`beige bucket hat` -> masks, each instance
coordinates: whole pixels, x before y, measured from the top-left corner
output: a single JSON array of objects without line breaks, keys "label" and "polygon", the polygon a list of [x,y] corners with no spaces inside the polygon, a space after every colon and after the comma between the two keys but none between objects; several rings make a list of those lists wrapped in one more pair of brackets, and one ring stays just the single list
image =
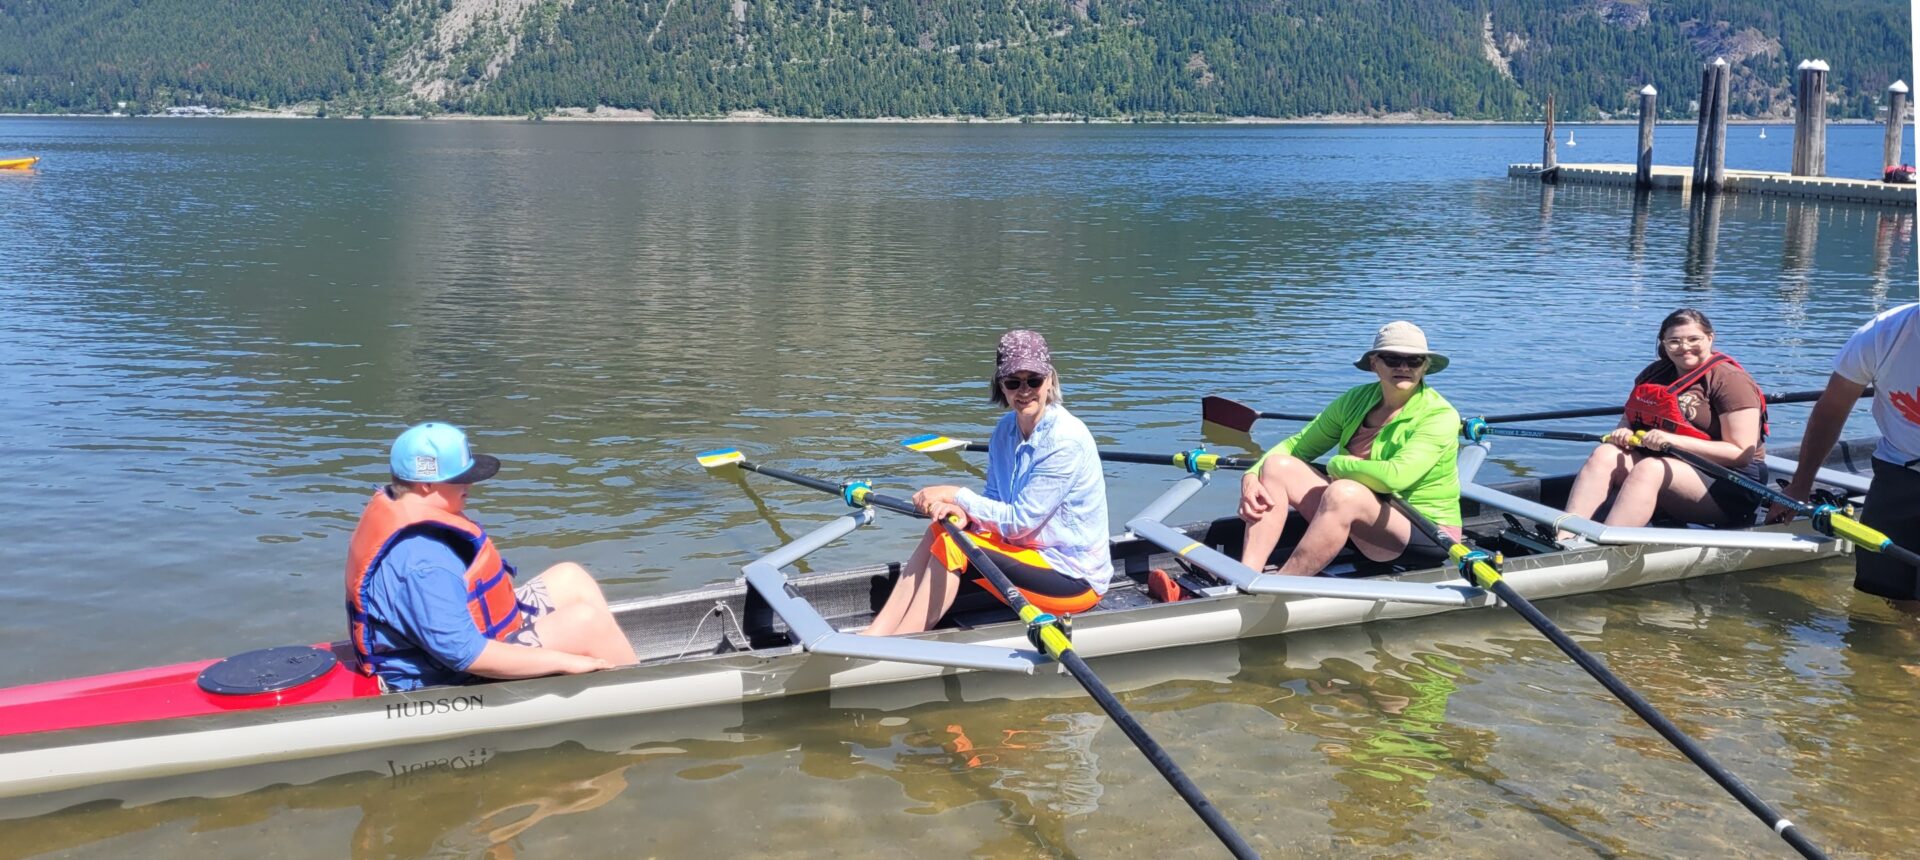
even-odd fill
[{"label": "beige bucket hat", "polygon": [[1428,357],[1427,374],[1434,374],[1442,371],[1451,363],[1447,356],[1430,350],[1424,332],[1416,325],[1407,321],[1393,321],[1384,325],[1377,331],[1372,347],[1354,362],[1355,368],[1371,372],[1370,359],[1374,352],[1383,352],[1408,355],[1424,355]]}]

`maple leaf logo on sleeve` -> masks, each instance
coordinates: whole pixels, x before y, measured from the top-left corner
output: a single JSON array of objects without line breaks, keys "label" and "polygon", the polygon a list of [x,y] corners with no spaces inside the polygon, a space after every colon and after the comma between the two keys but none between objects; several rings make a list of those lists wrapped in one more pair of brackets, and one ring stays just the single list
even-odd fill
[{"label": "maple leaf logo on sleeve", "polygon": [[1920,425],[1920,388],[1916,388],[1913,393],[1897,391],[1890,393],[1889,400],[1896,411],[1908,421],[1916,425]]}]

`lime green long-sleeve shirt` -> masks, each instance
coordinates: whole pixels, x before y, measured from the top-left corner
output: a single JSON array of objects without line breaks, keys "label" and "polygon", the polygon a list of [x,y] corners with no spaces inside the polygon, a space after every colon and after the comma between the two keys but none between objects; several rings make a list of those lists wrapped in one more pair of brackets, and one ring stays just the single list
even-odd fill
[{"label": "lime green long-sleeve shirt", "polygon": [[1336,479],[1353,479],[1374,491],[1403,496],[1413,508],[1437,524],[1456,527],[1462,524],[1459,506],[1460,489],[1457,466],[1461,418],[1452,405],[1424,382],[1398,414],[1381,428],[1366,459],[1343,453],[1368,412],[1383,400],[1379,383],[1367,383],[1348,390],[1325,408],[1306,427],[1263,454],[1251,471],[1256,473],[1268,458],[1279,452],[1311,462],[1329,450],[1341,451],[1327,462],[1327,474]]}]

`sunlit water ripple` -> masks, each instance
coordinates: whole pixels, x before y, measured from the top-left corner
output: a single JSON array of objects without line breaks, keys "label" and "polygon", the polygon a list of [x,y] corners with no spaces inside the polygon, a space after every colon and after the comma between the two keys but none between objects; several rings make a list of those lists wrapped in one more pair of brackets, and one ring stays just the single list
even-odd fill
[{"label": "sunlit water ripple", "polygon": [[[1615,401],[1648,356],[1654,323],[1680,304],[1704,308],[1731,351],[1771,390],[1817,388],[1841,339],[1865,317],[1915,295],[1912,211],[1733,196],[1709,207],[1679,197],[1507,180],[1504,163],[1537,158],[1538,130],[1515,127],[934,127],[0,120],[0,152],[43,155],[38,171],[0,177],[0,439],[0,536],[13,619],[0,629],[7,685],[339,636],[339,559],[365,493],[383,477],[385,443],[405,424],[433,416],[466,425],[509,466],[477,495],[478,512],[523,569],[578,559],[626,598],[723,579],[778,541],[747,499],[700,473],[691,453],[736,444],[758,459],[899,488],[955,477],[893,445],[927,429],[982,437],[996,416],[984,400],[993,337],[1016,324],[1048,333],[1073,407],[1107,445],[1169,452],[1199,443],[1196,398],[1209,392],[1304,412],[1363,379],[1348,365],[1380,321],[1413,318],[1455,362],[1435,384],[1469,413]],[[0,825],[0,854],[273,856],[881,854],[911,839],[940,853],[1000,856],[1212,856],[1215,849],[1153,772],[1067,680],[968,679],[956,685],[830,695],[570,729],[234,797],[79,810]],[[1268,855],[1697,856],[1777,851],[1761,827],[1516,619],[1486,612],[1104,661],[1098,666],[1226,812]],[[1920,835],[1909,814],[1917,628],[1850,591],[1839,563],[1552,602],[1546,609],[1820,841],[1848,857],[1899,854]],[[808,560],[814,569],[899,555],[916,531],[889,521]],[[1581,452],[1551,443],[1502,443],[1489,469],[1526,475],[1571,469]],[[1880,153],[1877,126],[1831,129],[1831,173],[1868,176]],[[789,534],[837,513],[833,500],[775,484],[758,487]],[[1138,510],[1171,476],[1118,466],[1107,473],[1116,518]],[[1766,142],[1735,129],[1730,165],[1781,168],[1790,142],[1779,127]],[[1632,127],[1581,127],[1580,160],[1630,161]],[[1692,129],[1665,126],[1657,160],[1684,163]],[[1220,486],[1188,508],[1197,517],[1230,509]],[[1776,435],[1796,437],[1803,408],[1779,408]]]}]

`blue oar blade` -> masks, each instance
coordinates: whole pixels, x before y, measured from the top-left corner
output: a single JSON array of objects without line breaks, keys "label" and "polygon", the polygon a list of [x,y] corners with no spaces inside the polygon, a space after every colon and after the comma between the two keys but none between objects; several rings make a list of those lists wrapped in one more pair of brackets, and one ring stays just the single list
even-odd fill
[{"label": "blue oar blade", "polygon": [[743,454],[736,448],[724,448],[702,452],[696,455],[699,464],[705,468],[710,469],[741,462],[745,459]]},{"label": "blue oar blade", "polygon": [[936,453],[965,447],[968,443],[963,440],[958,440],[938,434],[926,434],[902,440],[900,444],[912,450],[923,453]]}]

